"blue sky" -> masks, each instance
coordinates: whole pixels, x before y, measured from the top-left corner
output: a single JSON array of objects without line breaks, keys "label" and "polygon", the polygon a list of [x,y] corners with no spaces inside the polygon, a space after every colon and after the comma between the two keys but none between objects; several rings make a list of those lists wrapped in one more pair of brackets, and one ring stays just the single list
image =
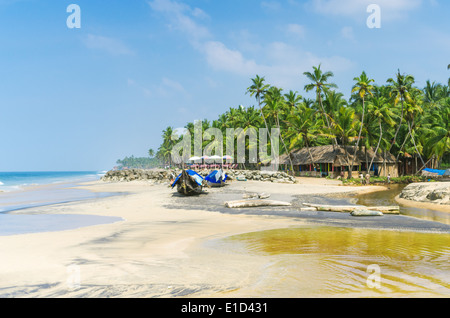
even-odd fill
[{"label": "blue sky", "polygon": [[[183,127],[187,122],[205,118],[212,120],[230,107],[254,105],[254,100],[244,93],[255,75],[265,76],[268,83],[308,96],[303,90],[306,80],[302,73],[321,63],[323,69],[334,71],[333,80],[347,97],[355,78],[364,70],[381,85],[398,70],[414,75],[418,86],[423,87],[427,79],[446,84],[450,74],[446,67],[450,62],[450,2],[442,0],[293,0],[282,1],[232,0],[132,0],[71,0],[0,0],[0,125],[2,129],[0,171],[73,170],[102,170],[111,168],[117,159],[130,155],[146,156],[149,148],[157,149],[161,141],[161,131],[168,126]],[[72,2],[81,8],[81,29],[69,29],[65,23],[69,15],[65,10]],[[370,3],[377,3],[381,10],[381,29],[370,29],[365,22],[370,14],[366,10]]]}]

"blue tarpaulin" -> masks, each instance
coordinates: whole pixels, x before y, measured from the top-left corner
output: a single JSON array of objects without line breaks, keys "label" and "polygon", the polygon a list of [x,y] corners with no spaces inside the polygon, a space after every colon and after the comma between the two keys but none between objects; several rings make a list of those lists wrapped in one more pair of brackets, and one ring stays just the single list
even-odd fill
[{"label": "blue tarpaulin", "polygon": [[[186,170],[186,171],[190,176],[194,177],[195,180],[197,184],[201,186],[202,184],[203,178],[196,172],[192,170]],[[172,187],[173,189],[177,182],[180,178],[182,174],[180,174],[175,180],[172,185]]]},{"label": "blue tarpaulin", "polygon": [[432,169],[426,168],[422,170],[427,172],[434,173],[435,173],[441,176],[443,176],[446,171],[447,170],[442,170]]},{"label": "blue tarpaulin", "polygon": [[212,172],[206,177],[205,176],[205,180],[214,184],[218,184],[221,183],[221,176],[222,178],[222,182],[224,182],[226,181],[228,176],[225,174],[220,170],[216,170]]}]

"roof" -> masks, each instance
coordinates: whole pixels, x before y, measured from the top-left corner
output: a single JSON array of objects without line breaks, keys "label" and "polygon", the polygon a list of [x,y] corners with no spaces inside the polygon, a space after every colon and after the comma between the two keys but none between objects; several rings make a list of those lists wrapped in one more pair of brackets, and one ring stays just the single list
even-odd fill
[{"label": "roof", "polygon": [[[310,147],[309,150],[305,147],[299,150],[291,152],[291,158],[293,165],[309,165],[313,163],[312,158],[316,164],[320,163],[325,164],[332,164],[336,166],[345,166],[350,165],[353,157],[355,146],[348,146],[345,148],[342,146],[333,147],[332,145],[325,145],[327,146]],[[363,147],[357,151],[354,164],[358,165],[366,161],[366,154]],[[394,164],[396,161],[395,157],[391,154],[387,152],[386,159],[386,163]],[[377,153],[374,159],[373,163],[383,163],[384,161],[382,153]],[[290,164],[287,153],[280,157],[280,164]],[[367,148],[367,157],[369,162],[371,161],[375,151],[371,148]]]}]

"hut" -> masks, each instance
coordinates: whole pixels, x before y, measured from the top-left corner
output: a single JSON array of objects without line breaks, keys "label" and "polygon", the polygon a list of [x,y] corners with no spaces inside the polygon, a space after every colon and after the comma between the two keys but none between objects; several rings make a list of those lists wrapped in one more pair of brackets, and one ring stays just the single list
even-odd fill
[{"label": "hut", "polygon": [[[374,149],[363,147],[357,150],[355,158],[354,155],[355,146],[349,146],[345,147],[341,146],[325,145],[327,146],[310,147],[309,149],[305,147],[290,153],[290,161],[287,154],[280,156],[280,163],[283,169],[289,169],[291,160],[294,167],[295,174],[298,176],[329,176],[335,178],[343,175],[347,178],[351,167],[353,158],[353,164],[352,177],[357,178],[360,173],[366,171],[370,165],[374,154]],[[395,157],[391,154],[386,152],[386,154],[382,153],[376,153],[369,173],[373,176],[387,176],[389,173],[391,177],[398,177],[398,164]]]}]

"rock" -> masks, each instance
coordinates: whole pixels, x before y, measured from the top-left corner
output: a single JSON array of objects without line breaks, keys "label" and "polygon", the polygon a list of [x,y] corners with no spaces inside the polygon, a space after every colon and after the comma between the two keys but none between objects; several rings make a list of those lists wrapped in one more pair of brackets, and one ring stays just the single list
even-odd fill
[{"label": "rock", "polygon": [[410,200],[419,202],[440,204],[443,205],[450,205],[450,182],[429,182],[427,183],[414,183],[410,184],[404,188],[402,192],[399,196],[402,199]]},{"label": "rock", "polygon": [[[181,173],[181,169],[169,170],[158,170],[156,169],[150,170],[130,169],[128,170],[112,170],[107,172],[102,178],[103,181],[108,182],[120,182],[143,181],[147,181],[152,180],[161,183],[169,182],[173,180]],[[225,170],[226,175],[227,174],[230,181],[236,180],[241,181],[245,181],[250,180],[266,182],[283,183],[291,184],[296,183],[296,179],[284,172],[274,171],[244,170]],[[206,170],[202,170],[197,172],[203,177],[207,176],[212,171]]]},{"label": "rock", "polygon": [[291,206],[291,203],[287,202],[280,201],[262,200],[241,200],[239,201],[233,201],[225,202],[225,206],[229,208],[243,208],[256,207],[277,206]]},{"label": "rock", "polygon": [[370,210],[362,209],[357,209],[359,210],[355,210],[350,213],[353,216],[383,216],[383,213],[379,211]]}]

